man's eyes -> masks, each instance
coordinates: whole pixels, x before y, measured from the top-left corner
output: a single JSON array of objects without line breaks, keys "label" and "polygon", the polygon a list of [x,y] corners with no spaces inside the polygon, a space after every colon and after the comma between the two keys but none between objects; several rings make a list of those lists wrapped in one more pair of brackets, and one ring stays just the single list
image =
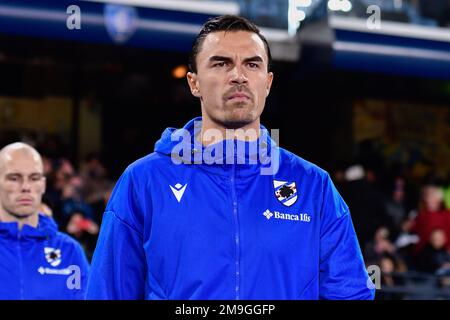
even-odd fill
[{"label": "man's eyes", "polygon": [[[16,182],[24,180],[25,179],[21,176],[13,175],[5,177],[7,180],[12,182]],[[29,180],[33,182],[37,182],[43,179],[43,175],[34,175],[30,177]]]},{"label": "man's eyes", "polygon": [[252,69],[256,69],[259,68],[259,64],[250,62],[249,64],[248,62],[248,66]]},{"label": "man's eyes", "polygon": [[[231,65],[230,64],[230,63],[225,61],[221,61],[223,62],[218,62],[213,64],[213,67],[218,67],[220,68]],[[250,69],[257,69],[261,66],[257,63],[250,62],[246,64]]]},{"label": "man's eyes", "polygon": [[224,61],[220,62],[218,62],[213,64],[213,67],[225,67],[223,66],[228,65],[228,62]]}]

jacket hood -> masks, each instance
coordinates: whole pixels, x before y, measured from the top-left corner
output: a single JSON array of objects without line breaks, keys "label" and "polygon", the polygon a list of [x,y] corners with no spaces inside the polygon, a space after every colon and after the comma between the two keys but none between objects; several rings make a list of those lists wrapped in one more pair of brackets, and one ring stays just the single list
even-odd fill
[{"label": "jacket hood", "polygon": [[183,128],[179,129],[168,127],[163,133],[160,139],[155,145],[154,151],[171,157],[173,162],[176,163],[207,165],[210,169],[216,166],[225,167],[233,164],[238,165],[240,169],[247,169],[252,170],[265,168],[268,170],[273,167],[274,163],[279,161],[279,156],[277,144],[270,136],[267,129],[261,125],[259,137],[257,140],[247,141],[232,139],[224,139],[219,142],[207,146],[203,146],[196,138],[201,131],[202,117],[197,117],[188,122]]},{"label": "jacket hood", "polygon": [[0,222],[0,237],[18,238],[19,236],[22,238],[45,238],[54,236],[57,232],[58,229],[56,224],[53,219],[42,214],[39,214],[39,219],[38,226],[35,228],[25,223],[20,231],[17,222]]}]

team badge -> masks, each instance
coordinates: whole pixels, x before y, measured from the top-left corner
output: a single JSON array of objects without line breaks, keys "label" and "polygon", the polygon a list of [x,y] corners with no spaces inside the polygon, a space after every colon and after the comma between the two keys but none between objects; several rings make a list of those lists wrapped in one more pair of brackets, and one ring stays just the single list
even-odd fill
[{"label": "team badge", "polygon": [[48,247],[45,247],[44,249],[45,257],[47,261],[51,266],[56,267],[61,264],[61,250]]},{"label": "team badge", "polygon": [[285,181],[273,180],[275,195],[278,201],[284,205],[289,206],[293,205],[296,201],[298,196],[297,193],[296,183],[294,182]]}]

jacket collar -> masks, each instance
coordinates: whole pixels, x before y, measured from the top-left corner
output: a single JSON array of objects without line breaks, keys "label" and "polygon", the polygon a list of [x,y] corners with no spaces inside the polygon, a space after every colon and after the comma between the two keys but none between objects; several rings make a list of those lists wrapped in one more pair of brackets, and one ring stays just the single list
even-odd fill
[{"label": "jacket collar", "polygon": [[168,128],[163,132],[160,140],[155,145],[155,151],[171,157],[172,161],[176,164],[198,165],[201,168],[216,174],[230,175],[233,169],[238,176],[245,176],[257,174],[268,174],[279,164],[279,149],[275,142],[270,136],[267,129],[261,125],[259,138],[254,141],[230,140],[223,140],[217,143],[206,146],[203,146],[196,138],[201,130],[202,117],[198,117],[191,120],[182,129]]},{"label": "jacket collar", "polygon": [[23,225],[22,229],[19,230],[17,222],[0,222],[0,237],[13,238],[46,238],[51,237],[55,235],[57,231],[57,226],[53,219],[46,216],[42,214],[39,214],[38,226],[35,228],[27,224]]}]

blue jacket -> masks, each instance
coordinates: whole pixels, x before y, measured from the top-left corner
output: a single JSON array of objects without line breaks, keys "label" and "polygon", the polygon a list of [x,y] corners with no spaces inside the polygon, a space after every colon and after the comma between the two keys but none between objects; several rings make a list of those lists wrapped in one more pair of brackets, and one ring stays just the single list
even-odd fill
[{"label": "blue jacket", "polygon": [[[87,291],[87,299],[374,299],[374,289],[368,283],[368,277],[347,206],[335,188],[329,176],[324,170],[277,146],[261,125],[261,140],[253,142],[226,140],[206,148],[201,146],[193,137],[200,126],[201,117],[190,121],[182,130],[167,128],[155,146],[155,152],[131,164],[125,171],[117,183],[104,214],[100,235],[94,255]],[[251,159],[264,152],[278,162],[278,170],[272,170],[273,174],[262,173],[262,168],[277,167],[265,161],[267,157],[251,163]],[[206,155],[212,155],[216,162],[212,163]],[[205,157],[206,161],[199,161],[198,155]],[[239,147],[246,147],[245,152],[239,152]]]},{"label": "blue jacket", "polygon": [[58,299],[62,300],[83,299],[85,294],[88,268],[88,263],[81,247],[76,241],[67,235],[57,231],[57,226],[52,219],[43,215],[39,215],[39,223],[37,229],[25,224],[20,231],[16,222],[6,223],[0,221],[0,299],[24,300],[43,300]]}]

